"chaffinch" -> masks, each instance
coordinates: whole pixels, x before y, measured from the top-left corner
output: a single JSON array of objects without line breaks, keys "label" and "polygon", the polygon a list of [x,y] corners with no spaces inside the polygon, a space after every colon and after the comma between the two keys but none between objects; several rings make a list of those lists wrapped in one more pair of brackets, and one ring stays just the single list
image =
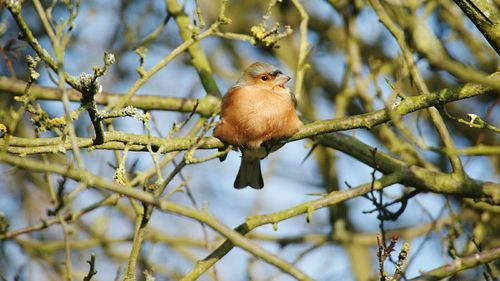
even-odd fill
[{"label": "chaffinch", "polygon": [[235,85],[229,89],[223,98],[221,110],[221,121],[214,130],[214,136],[226,143],[240,148],[242,154],[240,167],[234,183],[235,188],[239,189],[249,186],[256,189],[261,189],[264,185],[259,161],[264,158],[270,153],[280,148],[279,141],[288,138],[297,132],[302,125],[296,113],[296,98],[285,85],[290,79],[276,67],[264,62],[257,62],[247,67]]}]

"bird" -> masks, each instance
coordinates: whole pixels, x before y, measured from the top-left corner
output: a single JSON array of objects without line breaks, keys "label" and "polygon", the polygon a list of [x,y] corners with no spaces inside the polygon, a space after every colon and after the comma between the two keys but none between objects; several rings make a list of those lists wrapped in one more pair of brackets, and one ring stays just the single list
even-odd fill
[{"label": "bird", "polygon": [[261,170],[260,160],[281,147],[280,140],[287,139],[296,133],[303,125],[296,112],[297,101],[294,95],[285,85],[291,78],[283,73],[274,65],[264,62],[255,62],[245,69],[235,85],[228,89],[222,100],[221,109],[221,120],[215,128],[213,135],[224,143],[239,148],[242,154],[240,167],[233,185],[237,190],[249,186],[255,189],[262,189],[264,185]]}]

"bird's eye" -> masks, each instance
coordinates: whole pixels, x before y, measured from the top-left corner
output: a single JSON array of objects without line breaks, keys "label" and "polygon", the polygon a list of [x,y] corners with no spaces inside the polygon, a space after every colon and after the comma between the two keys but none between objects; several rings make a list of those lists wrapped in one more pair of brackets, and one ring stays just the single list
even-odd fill
[{"label": "bird's eye", "polygon": [[268,77],[266,76],[262,76],[261,79],[263,81],[267,81],[268,79]]}]

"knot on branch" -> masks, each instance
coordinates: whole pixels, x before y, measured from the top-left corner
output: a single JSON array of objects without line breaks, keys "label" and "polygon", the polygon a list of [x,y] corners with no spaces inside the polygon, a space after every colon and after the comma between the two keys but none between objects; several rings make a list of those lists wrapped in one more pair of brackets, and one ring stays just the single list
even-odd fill
[{"label": "knot on branch", "polygon": [[40,57],[37,56],[33,57],[31,55],[27,55],[26,57],[27,65],[28,63],[29,79],[29,83],[31,83],[38,79],[40,75],[36,70],[36,68],[38,64],[40,61]]},{"label": "knot on branch", "polygon": [[265,24],[261,22],[261,24],[254,26],[250,30],[251,34],[255,39],[266,47],[279,47],[277,44],[279,40],[292,34],[293,30],[289,25],[284,26],[284,31],[280,32],[281,25],[277,22],[271,30],[267,30]]},{"label": "knot on branch", "polygon": [[144,64],[146,55],[148,50],[146,47],[142,46],[135,49],[135,53],[139,56],[139,65],[136,69],[137,72],[142,79],[145,75],[145,73]]},{"label": "knot on branch", "polygon": [[144,113],[140,110],[132,106],[128,106],[122,109],[112,111],[98,110],[96,112],[96,118],[99,120],[122,117],[127,117],[127,116],[131,117],[140,121],[144,124],[148,123],[151,117],[149,113]]},{"label": "knot on branch", "polygon": [[220,15],[217,20],[217,22],[221,25],[226,25],[231,23],[233,21],[230,18],[225,15]]},{"label": "knot on branch", "polygon": [[16,14],[21,12],[22,5],[20,0],[8,0],[6,3],[7,8],[13,13]]},{"label": "knot on branch", "polygon": [[1,123],[0,124],[0,138],[4,136],[6,134],[8,130],[7,131],[7,126],[5,124]]},{"label": "knot on branch", "polygon": [[4,213],[2,212],[0,212],[0,235],[6,234],[8,230],[10,225],[8,220]]},{"label": "knot on branch", "polygon": [[81,73],[77,80],[78,87],[82,93],[82,105],[91,102],[93,102],[94,98],[94,97],[99,91],[99,83],[98,83],[95,75],[93,75],[86,73]]}]

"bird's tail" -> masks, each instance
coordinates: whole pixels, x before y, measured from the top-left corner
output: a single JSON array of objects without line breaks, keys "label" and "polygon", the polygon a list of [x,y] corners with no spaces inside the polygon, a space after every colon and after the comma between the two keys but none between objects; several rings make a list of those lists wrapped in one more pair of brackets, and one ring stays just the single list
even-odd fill
[{"label": "bird's tail", "polygon": [[246,157],[242,155],[240,167],[236,178],[233,186],[237,189],[241,189],[247,187],[245,186],[250,186],[255,189],[259,189],[263,188],[264,184],[261,171],[260,163],[260,159],[255,157]]}]

